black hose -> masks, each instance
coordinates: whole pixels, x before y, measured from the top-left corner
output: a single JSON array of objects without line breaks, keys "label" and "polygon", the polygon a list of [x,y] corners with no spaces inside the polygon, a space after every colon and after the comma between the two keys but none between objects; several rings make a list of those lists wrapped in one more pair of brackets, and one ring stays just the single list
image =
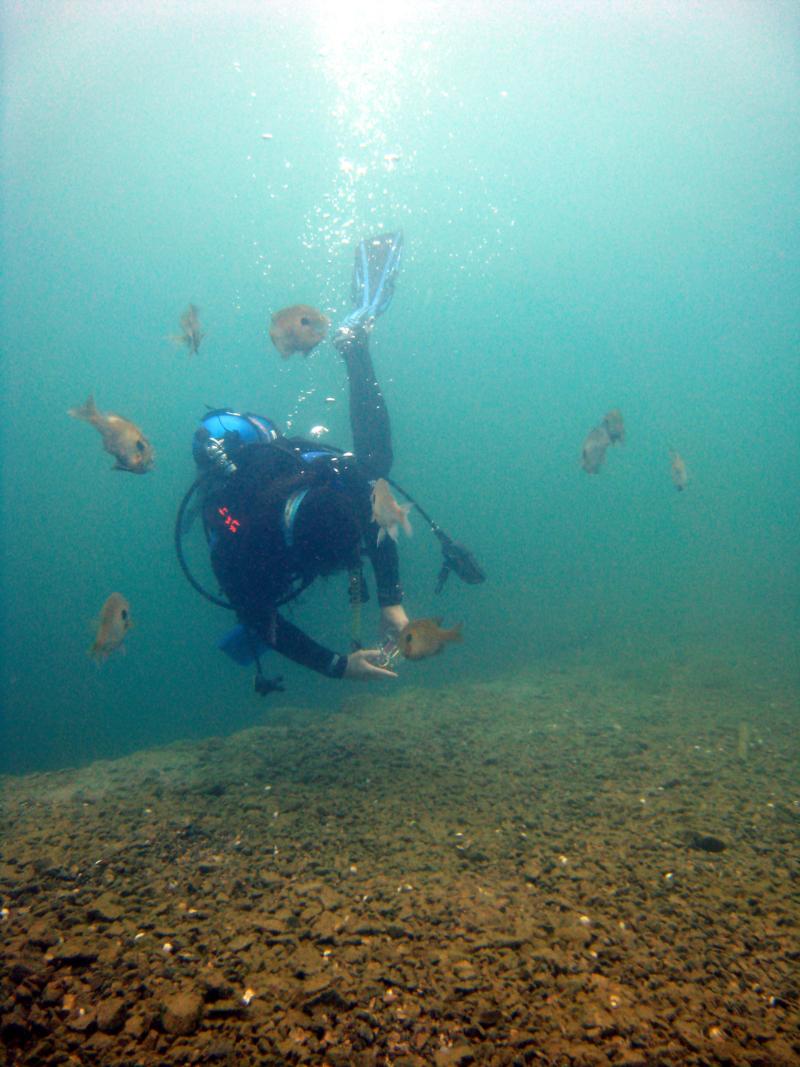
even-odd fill
[{"label": "black hose", "polygon": [[234,610],[233,605],[210,593],[195,579],[188,566],[183,552],[182,537],[182,529],[185,512],[192,497],[202,483],[209,477],[205,472],[194,481],[182,499],[177,512],[174,533],[174,541],[177,558],[184,575],[192,587],[206,599],[212,603],[228,610]]}]

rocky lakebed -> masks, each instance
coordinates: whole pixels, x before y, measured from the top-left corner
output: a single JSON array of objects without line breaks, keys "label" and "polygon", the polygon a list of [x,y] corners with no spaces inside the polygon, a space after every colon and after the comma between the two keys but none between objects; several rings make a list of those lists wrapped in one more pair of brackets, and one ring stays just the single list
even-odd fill
[{"label": "rocky lakebed", "polygon": [[353,687],[335,713],[259,706],[261,725],[227,737],[185,742],[71,770],[3,778],[0,883],[0,1065],[326,1065],[331,1067],[497,1065],[755,1065],[782,1067],[800,1063],[800,942],[798,924],[800,786],[796,690],[768,673],[700,660],[685,665],[597,665],[576,658],[489,683],[394,692]]}]

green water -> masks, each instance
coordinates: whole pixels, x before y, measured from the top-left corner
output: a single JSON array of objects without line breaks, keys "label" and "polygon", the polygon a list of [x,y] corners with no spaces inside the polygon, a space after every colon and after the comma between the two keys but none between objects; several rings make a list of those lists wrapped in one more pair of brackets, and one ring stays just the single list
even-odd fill
[{"label": "green water", "polygon": [[[323,422],[333,443],[349,443],[343,368],[330,345],[283,363],[266,336],[269,315],[290,302],[314,303],[335,320],[346,312],[353,245],[370,232],[403,226],[407,250],[394,304],[375,330],[373,352],[393,418],[397,479],[482,560],[490,579],[478,589],[451,582],[434,598],[439,549],[419,518],[401,553],[409,613],[464,622],[466,644],[427,664],[402,666],[397,687],[509,676],[524,665],[579,653],[677,661],[708,645],[732,660],[753,642],[791,649],[798,619],[798,244],[800,19],[793,3],[508,4],[163,4],[31,3],[3,8],[3,332],[2,511],[3,587],[1,771],[60,767],[179,738],[228,732],[270,716],[270,705],[253,696],[250,676],[214,648],[232,619],[194,594],[176,566],[172,545],[173,513],[193,475],[190,440],[205,403],[258,410],[302,433]],[[115,473],[95,431],[65,414],[93,390],[99,406],[136,420],[157,449],[157,468],[145,477]],[[135,621],[127,651],[97,670],[87,656],[93,617],[113,589],[129,597]],[[335,578],[310,592],[294,617],[320,639],[346,651],[349,625],[343,582]],[[579,469],[582,439],[612,406],[623,409],[629,437],[594,478]],[[353,688],[280,662],[288,693],[272,701],[334,711]],[[168,342],[188,301],[198,304],[207,336],[195,359]],[[683,454],[692,482],[677,494],[669,475],[669,446]]]}]

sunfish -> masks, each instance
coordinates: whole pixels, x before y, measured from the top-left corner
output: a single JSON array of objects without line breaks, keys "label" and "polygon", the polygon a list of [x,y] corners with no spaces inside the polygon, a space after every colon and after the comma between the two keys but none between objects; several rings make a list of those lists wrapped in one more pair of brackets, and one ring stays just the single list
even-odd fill
[{"label": "sunfish", "polygon": [[410,660],[420,660],[440,653],[447,643],[459,643],[463,640],[461,623],[451,629],[441,629],[442,617],[412,620],[400,631],[397,644],[404,657]]},{"label": "sunfish", "polygon": [[376,544],[380,545],[387,533],[396,543],[399,535],[399,528],[402,527],[407,535],[411,536],[413,532],[408,517],[412,504],[399,505],[393,496],[388,483],[384,478],[380,478],[375,481],[371,494],[372,512],[372,519],[379,527]]},{"label": "sunfish", "polygon": [[191,354],[197,354],[201,343],[205,335],[200,326],[199,317],[199,310],[195,305],[190,303],[183,313],[180,319],[181,335],[171,337],[175,344],[185,346]]},{"label": "sunfish", "polygon": [[115,592],[108,597],[102,607],[94,642],[89,650],[89,654],[100,664],[106,661],[113,652],[117,650],[124,651],[123,642],[126,635],[132,624],[130,606],[126,598],[120,594]]},{"label": "sunfish", "polygon": [[590,431],[584,442],[582,452],[582,466],[585,471],[592,474],[597,474],[605,459],[606,450],[611,443],[611,439],[604,424]]},{"label": "sunfish", "polygon": [[689,481],[689,477],[686,465],[679,453],[670,448],[670,455],[671,463],[670,470],[673,483],[678,491],[683,491],[687,486]]},{"label": "sunfish", "polygon": [[117,414],[99,412],[91,394],[84,405],[70,409],[68,414],[95,427],[101,435],[104,449],[117,459],[112,469],[139,474],[145,474],[153,468],[155,455],[153,448],[136,425]]},{"label": "sunfish", "polygon": [[271,340],[283,358],[288,359],[294,352],[301,352],[306,355],[324,339],[329,325],[329,319],[313,307],[306,305],[295,305],[276,312],[272,317],[269,331]]}]

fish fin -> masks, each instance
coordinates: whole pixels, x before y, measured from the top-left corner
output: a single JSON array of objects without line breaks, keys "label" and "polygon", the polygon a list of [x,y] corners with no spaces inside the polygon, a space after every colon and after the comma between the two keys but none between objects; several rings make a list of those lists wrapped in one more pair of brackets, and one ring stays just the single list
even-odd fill
[{"label": "fish fin", "polygon": [[391,539],[397,544],[399,537],[399,525],[396,523],[392,523],[387,529],[386,531]]},{"label": "fish fin", "polygon": [[411,537],[413,534],[413,530],[408,516],[413,506],[410,504],[400,506],[403,513],[402,524],[403,529],[407,536]]},{"label": "fish fin", "polygon": [[463,642],[463,623],[459,622],[449,632],[449,640],[452,642],[459,643]]},{"label": "fish fin", "polygon": [[69,409],[67,413],[74,418],[90,422],[97,417],[99,413],[96,407],[94,399],[91,393],[83,405]]},{"label": "fish fin", "polygon": [[386,532],[385,527],[380,527],[378,532],[377,539],[377,545],[379,546],[385,538]]}]

